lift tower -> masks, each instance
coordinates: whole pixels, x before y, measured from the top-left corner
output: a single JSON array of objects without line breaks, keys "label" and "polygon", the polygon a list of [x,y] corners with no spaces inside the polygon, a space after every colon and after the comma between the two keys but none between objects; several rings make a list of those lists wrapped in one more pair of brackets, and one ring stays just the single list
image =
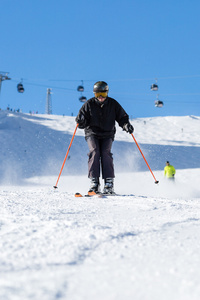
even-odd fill
[{"label": "lift tower", "polygon": [[1,93],[1,89],[2,81],[6,80],[10,80],[11,78],[8,77],[8,72],[1,72],[0,70],[0,95]]},{"label": "lift tower", "polygon": [[52,115],[52,107],[51,94],[51,90],[53,89],[48,88],[47,90],[46,105],[45,113],[50,115],[51,113]]}]

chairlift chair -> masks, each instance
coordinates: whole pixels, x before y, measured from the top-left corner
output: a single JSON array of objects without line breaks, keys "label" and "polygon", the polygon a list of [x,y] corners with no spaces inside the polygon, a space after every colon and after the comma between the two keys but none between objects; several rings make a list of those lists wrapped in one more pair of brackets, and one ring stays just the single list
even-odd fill
[{"label": "chairlift chair", "polygon": [[20,83],[17,85],[17,89],[19,93],[23,93],[24,92],[24,88],[22,83]]},{"label": "chairlift chair", "polygon": [[158,100],[156,100],[155,103],[155,107],[163,107],[164,103],[162,101]]},{"label": "chairlift chair", "polygon": [[153,91],[157,91],[158,89],[158,85],[156,84],[152,84],[151,87],[152,92]]},{"label": "chairlift chair", "polygon": [[80,102],[86,102],[87,100],[88,99],[84,96],[81,96],[79,99]]},{"label": "chairlift chair", "polygon": [[151,90],[153,91],[157,91],[158,90],[157,79],[156,77],[155,79],[155,83],[151,85]]},{"label": "chairlift chair", "polygon": [[83,79],[82,81],[81,79],[82,84],[77,87],[77,91],[82,92],[84,91]]},{"label": "chairlift chair", "polygon": [[77,87],[77,91],[82,92],[84,91],[84,87],[81,85],[80,85]]}]

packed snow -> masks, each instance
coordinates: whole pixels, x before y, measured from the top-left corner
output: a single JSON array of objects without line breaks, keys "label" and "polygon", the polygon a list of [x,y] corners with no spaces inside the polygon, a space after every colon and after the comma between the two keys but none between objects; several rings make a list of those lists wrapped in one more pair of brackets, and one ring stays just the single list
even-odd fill
[{"label": "packed snow", "polygon": [[[58,184],[58,189],[53,188],[56,182],[76,125],[74,116],[32,115],[0,110],[0,139],[1,143],[0,158],[0,300],[54,300],[58,299],[83,300],[200,300],[200,238],[200,186],[199,182],[200,170],[200,116],[142,118],[130,120],[135,129],[134,135],[159,184],[154,184],[154,179],[132,137],[117,126],[116,138],[113,144],[113,151],[115,167],[115,190],[118,195],[101,198],[74,198],[75,192],[87,193],[89,182],[87,175],[87,156],[88,150],[83,131],[78,128]],[[175,182],[170,182],[164,178],[163,171],[167,159],[177,170]]]}]

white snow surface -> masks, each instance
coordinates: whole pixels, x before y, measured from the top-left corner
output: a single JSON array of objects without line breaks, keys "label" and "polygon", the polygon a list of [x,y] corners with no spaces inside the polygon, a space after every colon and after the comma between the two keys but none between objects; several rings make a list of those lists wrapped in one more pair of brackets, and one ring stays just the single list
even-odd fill
[{"label": "white snow surface", "polygon": [[[200,294],[200,170],[200,116],[143,118],[130,120],[135,129],[134,135],[150,166],[159,184],[154,184],[154,179],[142,157],[132,137],[117,126],[116,138],[113,144],[113,151],[115,166],[115,190],[118,195],[105,198],[74,198],[75,192],[87,193],[89,182],[87,175],[87,155],[88,151],[83,130],[78,129],[73,142],[58,184],[58,189],[54,189],[61,167],[75,128],[75,118],[64,116],[32,115],[0,111],[0,251],[0,300],[54,300],[59,299],[84,300],[200,300]],[[162,176],[166,160],[170,161],[177,170],[175,183],[169,182]]]}]

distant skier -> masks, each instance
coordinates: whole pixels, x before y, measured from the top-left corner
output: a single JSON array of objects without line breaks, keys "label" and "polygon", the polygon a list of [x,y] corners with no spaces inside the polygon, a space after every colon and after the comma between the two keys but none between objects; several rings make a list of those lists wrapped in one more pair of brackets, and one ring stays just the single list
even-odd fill
[{"label": "distant skier", "polygon": [[100,174],[100,167],[101,165],[102,177],[105,181],[103,193],[108,194],[114,194],[114,170],[113,157],[111,151],[111,149],[116,131],[115,122],[116,120],[121,128],[131,134],[134,130],[133,126],[130,124],[128,115],[122,107],[115,99],[108,97],[109,88],[107,83],[103,81],[99,81],[94,84],[93,89],[94,97],[85,102],[81,108],[76,118],[76,122],[80,125],[78,127],[85,130],[85,138],[88,144],[89,149],[88,172],[88,176],[91,180],[91,185],[88,194],[94,194],[100,192],[100,184],[99,180]]},{"label": "distant skier", "polygon": [[169,179],[173,180],[176,178],[174,177],[176,172],[175,168],[171,165],[170,165],[169,161],[166,161],[166,165],[164,169],[164,176],[168,178]]}]

